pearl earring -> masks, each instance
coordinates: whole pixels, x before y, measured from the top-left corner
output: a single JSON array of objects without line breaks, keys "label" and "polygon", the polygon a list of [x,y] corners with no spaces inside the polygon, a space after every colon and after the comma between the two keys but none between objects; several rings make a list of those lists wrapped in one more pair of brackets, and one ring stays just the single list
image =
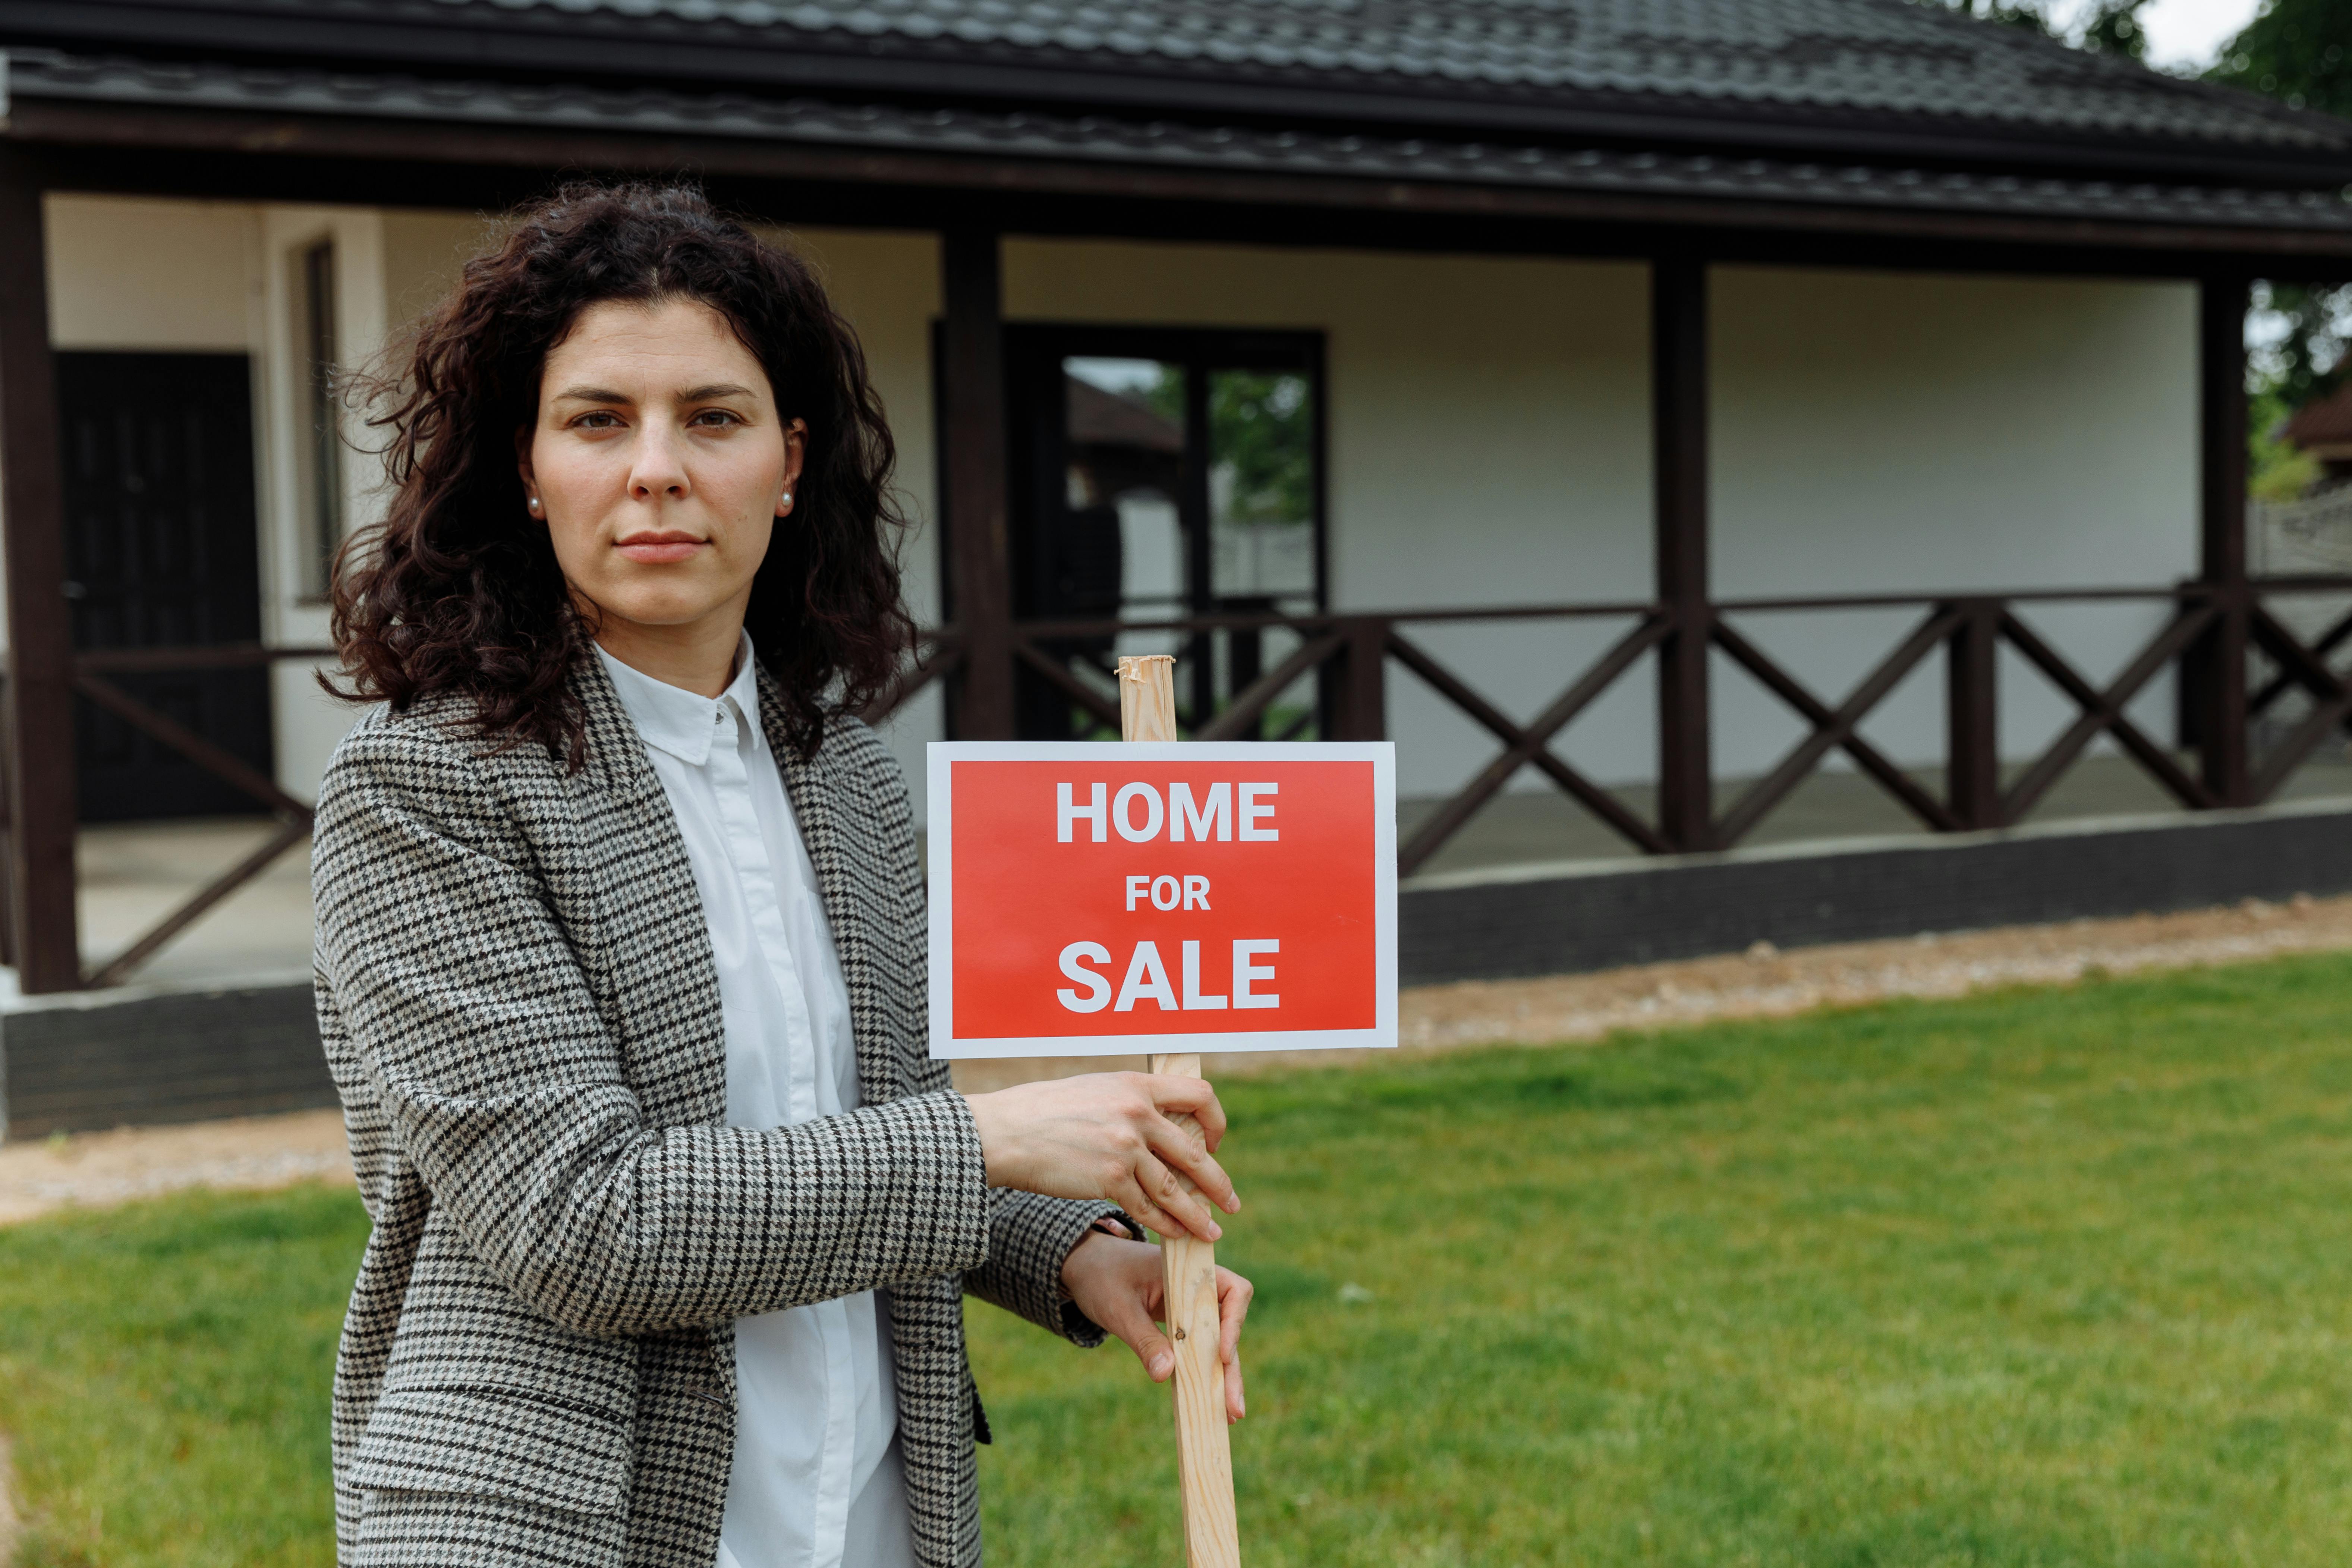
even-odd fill
[{"label": "pearl earring", "polygon": [[793,495],[790,490],[786,490],[782,493],[780,504],[789,506],[793,500]]},{"label": "pearl earring", "polygon": [[541,514],[541,503],[538,498],[530,498],[527,503],[527,510],[535,517]]}]

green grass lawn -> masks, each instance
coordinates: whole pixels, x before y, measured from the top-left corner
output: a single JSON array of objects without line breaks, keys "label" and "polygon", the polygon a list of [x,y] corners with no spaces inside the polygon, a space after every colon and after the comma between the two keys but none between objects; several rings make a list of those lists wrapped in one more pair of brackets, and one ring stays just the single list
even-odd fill
[{"label": "green grass lawn", "polygon": [[[1230,1157],[1248,1203],[1223,1251],[1262,1286],[1248,1346],[1253,1417],[1234,1434],[1244,1546],[1252,1564],[1534,1563],[1830,1565],[2341,1564],[2352,1547],[2352,956],[1628,1037],[1597,1047],[1501,1052],[1229,1084]],[[326,1563],[324,1395],[334,1327],[362,1231],[349,1196],[299,1192],[263,1198],[195,1198],[0,1231],[0,1424],[16,1433],[37,1563]],[[1181,1561],[1166,1398],[1117,1346],[1084,1355],[975,1305],[974,1352],[998,1440],[981,1460],[992,1564],[1171,1563]]]},{"label": "green grass lawn", "polygon": [[17,1560],[22,1568],[126,1568],[143,1564],[283,1565],[333,1563],[326,1444],[326,1405],[337,1335],[368,1225],[352,1193],[310,1187],[264,1195],[194,1194],[0,1229],[0,1427],[13,1435],[19,1504],[32,1518]]}]

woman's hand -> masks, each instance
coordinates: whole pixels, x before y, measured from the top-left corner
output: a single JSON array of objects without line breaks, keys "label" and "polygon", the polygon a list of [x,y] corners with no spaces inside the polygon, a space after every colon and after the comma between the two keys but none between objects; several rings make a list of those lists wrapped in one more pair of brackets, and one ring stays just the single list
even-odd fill
[{"label": "woman's hand", "polygon": [[[1063,1281],[1079,1310],[1091,1321],[1131,1347],[1154,1382],[1165,1382],[1174,1372],[1173,1345],[1156,1325],[1164,1319],[1164,1284],[1160,1247],[1092,1230],[1070,1253],[1063,1267]],[[1243,1374],[1238,1357],[1238,1340],[1253,1293],[1251,1282],[1224,1268],[1217,1268],[1217,1284],[1221,1325],[1219,1350],[1224,1373],[1225,1403],[1229,1425],[1246,1415]]]},{"label": "woman's hand", "polygon": [[[1184,1234],[1213,1241],[1222,1235],[1209,1205],[1234,1214],[1241,1206],[1229,1178],[1210,1154],[1226,1130],[1223,1112],[1208,1083],[1197,1079],[1128,1072],[1096,1074],[1022,1085],[996,1092],[966,1096],[981,1136],[988,1184],[1073,1199],[1103,1199],[1117,1204],[1141,1223],[1165,1234]],[[1168,1119],[1171,1113],[1190,1113],[1199,1121],[1199,1138]],[[1178,1179],[1178,1171],[1192,1178],[1197,1194]]]}]

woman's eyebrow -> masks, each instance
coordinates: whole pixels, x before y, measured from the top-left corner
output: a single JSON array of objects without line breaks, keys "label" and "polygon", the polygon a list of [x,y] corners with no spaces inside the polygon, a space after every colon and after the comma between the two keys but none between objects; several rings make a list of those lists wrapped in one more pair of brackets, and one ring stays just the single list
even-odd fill
[{"label": "woman's eyebrow", "polygon": [[686,390],[678,400],[685,402],[698,402],[730,397],[750,397],[755,395],[748,386],[733,384],[714,384]]},{"label": "woman's eyebrow", "polygon": [[591,386],[576,386],[566,389],[556,395],[552,401],[576,401],[604,404],[624,404],[633,401],[629,396],[619,392]]}]

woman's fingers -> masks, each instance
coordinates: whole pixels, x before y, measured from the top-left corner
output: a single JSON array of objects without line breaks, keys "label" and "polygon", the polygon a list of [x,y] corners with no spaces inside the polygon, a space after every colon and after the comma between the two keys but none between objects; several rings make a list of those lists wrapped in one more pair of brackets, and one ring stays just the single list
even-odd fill
[{"label": "woman's fingers", "polygon": [[1100,1195],[1118,1205],[1148,1229],[1164,1235],[1191,1235],[1183,1224],[1160,1207],[1145,1190],[1143,1183],[1131,1167],[1108,1184]]},{"label": "woman's fingers", "polygon": [[1157,1074],[1137,1074],[1145,1091],[1162,1116],[1177,1112],[1192,1115],[1200,1124],[1207,1147],[1213,1152],[1221,1142],[1228,1127],[1224,1111],[1213,1089],[1205,1079]]},{"label": "woman's fingers", "polygon": [[[1152,1229],[1214,1241],[1223,1234],[1203,1198],[1188,1189],[1163,1163],[1148,1151],[1137,1156],[1127,1176],[1141,1201],[1161,1218],[1154,1220],[1132,1206],[1128,1210]],[[1127,1194],[1113,1194],[1127,1207]]]},{"label": "woman's fingers", "polygon": [[1167,1165],[1186,1173],[1208,1200],[1228,1213],[1238,1212],[1241,1205],[1232,1181],[1223,1168],[1192,1136],[1163,1117],[1155,1117],[1141,1129],[1150,1152]]},{"label": "woman's fingers", "polygon": [[[1221,1232],[1211,1205],[1232,1214],[1241,1207],[1231,1179],[1202,1145],[1222,1135],[1224,1118],[1212,1089],[1199,1079],[1129,1073],[1095,1075],[964,1096],[979,1137],[987,1184],[1064,1197],[1114,1199],[1155,1230],[1215,1239]],[[1201,1131],[1179,1128],[1165,1112],[1196,1117]]]},{"label": "woman's fingers", "polygon": [[1255,1289],[1250,1281],[1222,1266],[1217,1271],[1220,1317],[1220,1354],[1224,1374],[1225,1396],[1229,1423],[1241,1421],[1246,1415],[1244,1379],[1238,1352],[1238,1342]]},{"label": "woman's fingers", "polygon": [[1173,1344],[1153,1321],[1148,1310],[1134,1297],[1128,1297],[1111,1315],[1116,1321],[1099,1325],[1131,1348],[1154,1383],[1164,1382],[1174,1373]]}]

